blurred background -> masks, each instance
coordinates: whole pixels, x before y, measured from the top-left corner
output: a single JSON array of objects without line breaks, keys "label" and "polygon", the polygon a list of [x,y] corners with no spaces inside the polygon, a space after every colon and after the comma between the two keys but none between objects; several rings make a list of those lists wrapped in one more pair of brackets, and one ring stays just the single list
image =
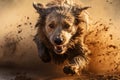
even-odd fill
[{"label": "blurred background", "polygon": [[[33,38],[36,32],[36,30],[34,27],[39,15],[36,12],[32,6],[33,1],[39,2],[45,4],[49,1],[52,1],[50,0],[0,0],[0,80],[10,80],[11,76],[12,75],[18,75],[20,71],[21,73],[26,72],[32,74],[30,75],[35,75],[49,77],[56,77],[65,76],[62,72],[62,68],[56,65],[52,64],[45,64],[41,62],[39,58],[37,53],[37,49],[35,43],[33,42]],[[96,74],[106,73],[110,74],[111,73],[120,73],[120,35],[119,37],[120,32],[120,28],[119,24],[120,20],[120,0],[78,0],[74,0],[78,3],[81,1],[86,6],[90,6],[92,7],[88,10],[90,17],[90,28],[86,37],[86,41],[85,42],[88,46],[92,53],[90,56],[91,60],[90,61],[89,67],[89,71]],[[44,80],[41,76],[39,80]],[[13,74],[13,71],[17,73]],[[7,74],[8,78],[5,78]]]}]

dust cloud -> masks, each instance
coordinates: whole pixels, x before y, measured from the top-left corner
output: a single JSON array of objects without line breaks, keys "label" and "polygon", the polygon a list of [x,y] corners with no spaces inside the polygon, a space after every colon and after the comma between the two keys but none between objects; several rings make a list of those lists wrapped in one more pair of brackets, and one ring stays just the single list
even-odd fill
[{"label": "dust cloud", "polygon": [[[41,63],[37,53],[37,49],[36,46],[33,41],[33,38],[36,32],[36,30],[34,26],[37,20],[38,15],[34,9],[33,10],[32,4],[34,1],[43,3],[47,3],[48,0],[0,0],[0,66],[3,67],[7,66],[8,67],[12,66],[13,67],[19,67],[36,68],[34,69],[39,68],[47,66],[51,66],[49,64],[45,65]],[[90,18],[90,30],[88,31],[88,35],[86,36],[86,40],[85,42],[88,46],[92,53],[90,56],[91,58],[89,66],[89,71],[100,74],[101,73],[120,73],[120,35],[119,37],[120,31],[119,32],[120,26],[119,27],[120,18],[120,0],[82,0],[80,1],[84,3],[85,6],[90,6],[92,7],[88,10]],[[77,2],[81,0],[77,0],[76,0]]]},{"label": "dust cloud", "polygon": [[120,53],[119,55],[120,49],[120,45],[119,38],[120,40],[119,31],[120,25],[119,27],[120,15],[119,16],[120,12],[118,9],[120,8],[120,6],[118,5],[120,2],[119,0],[114,1],[112,0],[90,0],[92,1],[87,1],[87,4],[92,6],[90,7],[92,7],[89,12],[90,12],[91,18],[92,23],[90,27],[91,30],[88,34],[86,38],[86,43],[87,43],[89,48],[90,48],[92,52],[91,57],[90,70],[97,73],[119,73],[120,71],[120,66],[119,68],[120,60]]}]

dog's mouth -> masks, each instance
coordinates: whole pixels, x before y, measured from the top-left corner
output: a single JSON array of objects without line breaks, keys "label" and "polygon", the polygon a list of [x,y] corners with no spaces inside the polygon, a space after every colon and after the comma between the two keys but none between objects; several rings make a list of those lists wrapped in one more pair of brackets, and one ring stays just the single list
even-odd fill
[{"label": "dog's mouth", "polygon": [[66,46],[62,45],[58,45],[60,46],[54,46],[54,50],[56,54],[64,54],[66,51]]}]

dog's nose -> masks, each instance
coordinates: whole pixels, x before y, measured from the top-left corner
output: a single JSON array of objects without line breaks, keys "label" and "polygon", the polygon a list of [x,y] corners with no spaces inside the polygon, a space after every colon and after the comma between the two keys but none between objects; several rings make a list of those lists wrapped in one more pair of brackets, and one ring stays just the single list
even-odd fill
[{"label": "dog's nose", "polygon": [[63,42],[63,38],[57,37],[56,37],[54,41],[56,43],[54,44],[61,45]]}]

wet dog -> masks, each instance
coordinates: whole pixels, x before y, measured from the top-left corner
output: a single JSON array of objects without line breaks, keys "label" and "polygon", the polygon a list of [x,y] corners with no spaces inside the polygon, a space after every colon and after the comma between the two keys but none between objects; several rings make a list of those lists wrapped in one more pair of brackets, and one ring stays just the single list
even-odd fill
[{"label": "wet dog", "polygon": [[45,6],[40,3],[34,3],[33,6],[37,12],[40,16],[36,24],[37,29],[37,33],[34,40],[37,46],[39,55],[42,61],[46,63],[49,62],[53,61],[54,62],[57,64],[62,64],[66,61],[69,63],[63,67],[65,68],[63,69],[64,73],[69,74],[79,74],[82,70],[86,68],[89,62],[88,55],[90,52],[89,50],[84,43],[84,39],[87,32],[89,18],[88,17],[87,11],[86,10],[90,7],[82,7],[79,3],[79,5],[75,3],[71,0],[55,0],[51,2],[45,5]]}]

